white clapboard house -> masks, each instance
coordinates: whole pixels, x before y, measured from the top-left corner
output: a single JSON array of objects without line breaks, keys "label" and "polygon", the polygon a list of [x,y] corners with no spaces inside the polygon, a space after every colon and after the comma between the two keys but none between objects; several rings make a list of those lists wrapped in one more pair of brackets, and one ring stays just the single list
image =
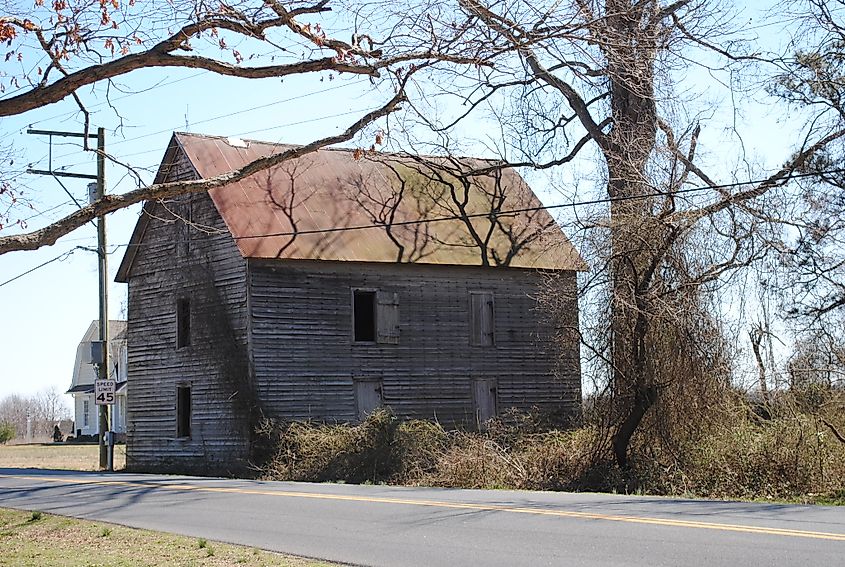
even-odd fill
[{"label": "white clapboard house", "polygon": [[[98,411],[94,398],[94,382],[97,376],[96,366],[92,362],[92,343],[97,341],[99,336],[99,320],[91,322],[78,347],[74,366],[71,386],[67,393],[74,397],[74,412],[75,426],[72,435],[97,435],[99,431]],[[109,377],[117,381],[116,400],[111,412],[111,430],[121,434],[126,432],[127,363],[126,321],[112,319],[109,323],[110,347],[110,364]]]}]

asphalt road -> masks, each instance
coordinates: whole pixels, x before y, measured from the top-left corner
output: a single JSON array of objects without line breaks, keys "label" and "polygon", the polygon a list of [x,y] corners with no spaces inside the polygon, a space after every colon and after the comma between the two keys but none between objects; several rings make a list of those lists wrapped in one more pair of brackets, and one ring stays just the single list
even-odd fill
[{"label": "asphalt road", "polygon": [[690,500],[666,498],[517,491],[484,491],[272,482],[154,475],[85,473],[26,469],[0,469],[0,507],[30,509],[253,546],[298,555],[358,565],[448,567],[467,565],[504,566],[534,565],[599,566],[845,566],[845,508]]}]

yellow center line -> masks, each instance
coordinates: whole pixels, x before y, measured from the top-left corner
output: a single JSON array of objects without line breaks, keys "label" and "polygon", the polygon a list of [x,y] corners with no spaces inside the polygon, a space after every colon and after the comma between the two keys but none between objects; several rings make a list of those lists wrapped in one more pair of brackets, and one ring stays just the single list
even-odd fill
[{"label": "yellow center line", "polygon": [[834,533],[734,524],[598,513],[561,510],[546,508],[531,508],[505,505],[458,502],[419,499],[327,494],[293,491],[198,486],[186,484],[166,484],[141,481],[128,481],[60,478],[39,476],[9,475],[0,474],[0,477],[69,484],[128,487],[133,488],[151,488],[161,490],[224,493],[324,500],[391,504],[480,511],[491,511],[632,523],[665,526],[703,529],[828,540],[845,542],[845,533]]}]

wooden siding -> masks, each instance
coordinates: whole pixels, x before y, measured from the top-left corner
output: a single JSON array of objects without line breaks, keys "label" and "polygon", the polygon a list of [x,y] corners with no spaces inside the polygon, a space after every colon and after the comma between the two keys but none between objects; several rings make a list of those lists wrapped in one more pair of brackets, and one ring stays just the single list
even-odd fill
[{"label": "wooden siding", "polygon": [[[306,260],[244,260],[209,196],[201,194],[150,205],[133,261],[127,263],[129,286],[127,444],[127,467],[134,470],[222,473],[243,471],[249,453],[250,419],[257,407],[271,418],[352,421],[358,418],[356,401],[367,406],[380,399],[403,418],[435,418],[447,425],[475,423],[476,415],[513,408],[574,415],[580,406],[581,389],[578,339],[575,332],[561,340],[554,328],[561,326],[539,310],[535,296],[546,277],[537,270]],[[355,288],[376,291],[376,341],[357,344],[353,339],[352,295]],[[177,437],[177,388],[191,386],[191,437]],[[564,325],[578,328],[574,272],[560,272],[557,284],[572,301]],[[190,300],[190,344],[177,348],[177,299]],[[191,165],[177,150],[175,163],[163,166],[161,180],[172,181],[196,177]],[[479,397],[494,388],[496,398],[477,408]],[[492,303],[490,312],[478,312],[479,298]],[[473,296],[477,314],[473,323]]]},{"label": "wooden siding", "polygon": [[[129,275],[129,295],[128,362],[130,395],[128,400],[127,467],[134,470],[223,472],[241,470],[249,447],[244,406],[248,402],[243,384],[248,382],[248,359],[246,343],[246,266],[208,195],[202,194],[172,200],[149,207],[150,220]],[[191,386],[191,438],[178,438],[176,420],[177,386]],[[177,349],[176,304],[180,297],[190,301],[190,345]],[[181,160],[169,168],[168,181],[191,178],[195,175],[189,163]],[[195,225],[185,224],[184,219],[191,219]]]},{"label": "wooden siding", "polygon": [[[436,418],[446,424],[474,422],[473,380],[495,379],[499,412],[511,408],[574,414],[580,405],[579,345],[574,336],[561,344],[554,336],[554,324],[539,311],[535,296],[545,276],[532,270],[306,261],[250,262],[250,279],[251,341],[256,383],[265,413],[289,419],[355,420],[355,380],[380,379],[383,402],[404,418]],[[375,289],[398,303],[398,344],[353,342],[351,289]],[[495,303],[492,345],[471,345],[471,306],[477,291],[491,294]],[[565,272],[560,280],[574,298],[575,272]],[[577,310],[573,300],[571,312],[577,327]]]}]

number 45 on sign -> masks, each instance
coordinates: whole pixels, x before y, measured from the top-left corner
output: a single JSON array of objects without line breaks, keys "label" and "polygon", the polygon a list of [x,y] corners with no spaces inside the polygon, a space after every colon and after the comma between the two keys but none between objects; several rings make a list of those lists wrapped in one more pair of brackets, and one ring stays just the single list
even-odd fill
[{"label": "number 45 on sign", "polygon": [[115,403],[116,380],[95,380],[95,405],[111,405]]}]

